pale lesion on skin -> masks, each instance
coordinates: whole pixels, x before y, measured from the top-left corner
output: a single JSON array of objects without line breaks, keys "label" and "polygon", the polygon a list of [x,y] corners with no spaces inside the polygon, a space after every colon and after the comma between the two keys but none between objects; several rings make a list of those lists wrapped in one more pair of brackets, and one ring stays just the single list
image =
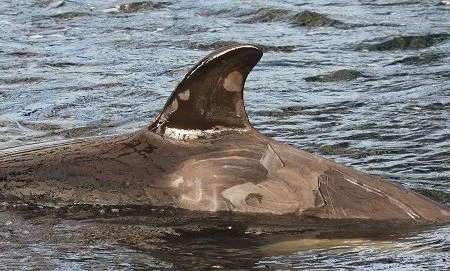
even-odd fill
[{"label": "pale lesion on skin", "polygon": [[211,211],[224,210],[229,210],[228,205],[221,192],[228,188],[243,182],[252,181],[258,181],[264,177],[266,173],[264,169],[259,163],[257,158],[261,154],[256,150],[244,149],[236,148],[238,149],[222,150],[201,154],[183,162],[179,169],[174,172],[172,179],[172,186],[176,188],[179,192],[179,207],[195,210]]},{"label": "pale lesion on skin", "polygon": [[181,92],[178,94],[178,98],[183,101],[188,101],[190,97],[190,90],[188,89],[184,90],[186,91]]},{"label": "pale lesion on skin", "polygon": [[238,71],[234,71],[230,73],[225,77],[223,84],[224,89],[230,92],[238,92],[242,91],[243,87],[244,81],[243,75]]},{"label": "pale lesion on skin", "polygon": [[179,205],[183,208],[194,210],[215,211],[221,210],[237,212],[247,212],[280,214],[295,213],[302,209],[312,207],[308,200],[299,199],[298,191],[283,179],[284,175],[278,175],[277,171],[284,168],[284,164],[270,143],[265,142],[256,149],[232,149],[224,151],[220,151],[199,155],[184,162],[180,169],[174,174],[172,186],[177,188],[179,192]]}]

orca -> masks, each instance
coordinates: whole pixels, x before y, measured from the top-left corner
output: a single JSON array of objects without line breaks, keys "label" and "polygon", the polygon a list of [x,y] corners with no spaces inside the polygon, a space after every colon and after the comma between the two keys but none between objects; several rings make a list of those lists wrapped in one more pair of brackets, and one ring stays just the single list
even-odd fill
[{"label": "orca", "polygon": [[148,127],[129,134],[86,138],[0,150],[0,198],[6,202],[20,201],[49,206],[64,206],[78,204],[167,206],[196,211],[262,214],[304,216],[328,219],[354,219],[375,220],[450,221],[450,209],[410,190],[399,187],[377,177],[355,170],[288,145],[280,143],[262,134],[250,124],[244,107],[243,90],[247,76],[262,57],[262,51],[259,47],[248,44],[238,44],[221,48],[205,57],[188,72],[172,93],[161,112]]}]

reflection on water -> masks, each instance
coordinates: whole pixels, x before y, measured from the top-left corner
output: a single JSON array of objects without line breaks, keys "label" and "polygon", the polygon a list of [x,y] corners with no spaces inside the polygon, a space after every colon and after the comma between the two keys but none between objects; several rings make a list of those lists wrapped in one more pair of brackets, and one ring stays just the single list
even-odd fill
[{"label": "reflection on water", "polygon": [[378,270],[383,270],[399,268],[403,270],[427,270],[431,269],[438,270],[449,266],[450,256],[450,238],[449,227],[446,227],[408,237],[390,240],[348,239],[321,239],[299,240],[285,242],[271,245],[264,247],[265,250],[279,253],[279,255],[267,257],[258,262],[260,267],[267,267],[279,269],[288,268],[313,269],[334,269],[338,268],[343,270],[367,268],[368,267]]},{"label": "reflection on water", "polygon": [[0,253],[2,264],[10,270],[25,266],[31,269],[178,269],[243,269],[256,268],[265,269],[356,268],[375,267],[383,269],[401,266],[418,268],[432,267],[438,269],[447,267],[450,260],[450,227],[442,226],[433,228],[396,221],[383,222],[327,221],[311,218],[294,218],[290,216],[262,215],[240,215],[226,213],[212,214],[174,209],[131,206],[74,206],[55,209],[15,205],[15,208],[4,208],[0,215]]},{"label": "reflection on water", "polygon": [[[246,106],[252,123],[265,134],[336,161],[382,176],[448,205],[450,196],[450,130],[448,124],[450,100],[448,64],[450,59],[449,6],[438,5],[438,1],[317,1],[309,2],[287,1],[242,1],[238,3],[174,1],[145,1],[113,0],[102,1],[30,0],[21,1],[5,0],[0,5],[0,148],[61,139],[128,132],[147,125],[157,113],[176,84],[188,69],[211,50],[229,42],[249,42],[262,45],[266,54],[247,80],[245,96]],[[33,211],[11,212],[6,207],[0,214],[0,263],[8,268],[49,269],[120,269],[247,268],[256,267],[264,269],[327,268],[355,269],[418,268],[447,269],[450,265],[449,227],[393,235],[385,231],[355,236],[351,230],[336,236],[329,234],[336,225],[304,225],[271,232],[265,223],[248,228],[248,223],[227,225],[224,217],[204,218],[202,226],[185,219],[156,218],[149,214],[127,215],[107,208],[93,217],[80,214],[62,215],[61,210],[37,215]],[[351,71],[358,76],[340,78],[339,71]],[[307,80],[322,75],[328,80]],[[180,224],[176,227],[167,227],[167,222]],[[114,220],[103,215],[114,212]]]}]

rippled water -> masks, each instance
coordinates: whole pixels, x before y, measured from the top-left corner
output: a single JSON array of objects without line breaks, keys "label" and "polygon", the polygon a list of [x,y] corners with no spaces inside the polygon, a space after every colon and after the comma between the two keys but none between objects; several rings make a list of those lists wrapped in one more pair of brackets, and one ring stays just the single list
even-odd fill
[{"label": "rippled water", "polygon": [[[415,190],[450,206],[450,72],[450,7],[431,0],[417,1],[348,0],[344,1],[244,1],[225,3],[221,1],[178,1],[156,2],[61,0],[3,0],[0,4],[0,148],[61,139],[128,132],[145,126],[156,116],[171,91],[189,68],[210,51],[230,42],[247,42],[262,45],[266,54],[247,80],[245,92],[246,107],[252,124],[269,136],[364,171],[380,175],[396,183]],[[201,267],[206,268],[347,268],[399,269],[424,268],[450,268],[450,239],[448,227],[392,237],[387,234],[379,240],[343,235],[339,239],[317,235],[302,238],[294,234],[280,239],[281,243],[247,234],[207,233],[162,241],[158,244],[141,238],[141,227],[148,227],[148,217],[142,214],[123,217],[117,221],[55,216],[47,213],[29,217],[28,213],[12,214],[3,210],[0,222],[0,261],[5,267],[32,269],[55,268],[64,270],[102,268],[120,269]],[[331,73],[343,69],[358,71],[358,78],[329,82],[312,81],[305,78]],[[316,12],[324,16],[322,21],[309,21],[310,26],[303,26],[297,15],[303,11]],[[83,242],[66,236],[78,231],[93,234]],[[135,228],[122,229],[133,234],[120,237],[121,228],[136,222]],[[49,238],[36,238],[45,233]]]}]

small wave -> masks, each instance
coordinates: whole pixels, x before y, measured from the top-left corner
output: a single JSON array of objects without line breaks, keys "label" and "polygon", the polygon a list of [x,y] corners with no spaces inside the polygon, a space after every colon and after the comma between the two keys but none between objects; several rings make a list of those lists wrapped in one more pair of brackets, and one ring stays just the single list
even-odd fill
[{"label": "small wave", "polygon": [[61,136],[65,138],[76,138],[93,136],[98,135],[102,130],[103,132],[104,128],[102,125],[88,125],[90,126],[78,127],[56,131],[52,131],[45,136]]},{"label": "small wave", "polygon": [[37,131],[52,131],[57,130],[62,128],[62,126],[61,125],[43,122],[20,122],[20,126],[21,125],[29,129]]},{"label": "small wave", "polygon": [[249,23],[273,22],[284,21],[289,20],[290,15],[289,15],[291,12],[287,10],[283,9],[267,8],[261,8],[263,9],[258,9],[256,12],[247,14],[247,15],[251,15],[251,18],[245,20],[242,22]]},{"label": "small wave", "polygon": [[305,81],[310,82],[331,82],[348,81],[356,79],[363,76],[364,75],[360,72],[355,70],[342,69],[344,70],[340,70],[325,74],[308,77],[305,78]]},{"label": "small wave", "polygon": [[123,13],[135,13],[144,11],[148,10],[159,9],[167,7],[170,4],[166,2],[156,2],[156,3],[149,1],[143,1],[141,2],[135,2],[124,4],[117,5],[114,7],[109,9],[103,10],[104,12]]},{"label": "small wave", "polygon": [[12,85],[13,84],[26,84],[35,83],[39,82],[43,80],[43,78],[37,77],[12,77],[8,78],[3,77],[2,79],[0,76],[0,84]]},{"label": "small wave", "polygon": [[27,58],[38,57],[42,55],[40,54],[35,52],[23,51],[16,51],[8,53],[7,54],[7,55],[22,58]]},{"label": "small wave", "polygon": [[5,20],[0,20],[0,25],[6,25],[13,26],[14,24],[12,22]]},{"label": "small wave", "polygon": [[[219,41],[208,44],[197,43],[189,45],[189,49],[206,51],[215,50],[222,47],[241,44],[241,42],[235,41]],[[295,45],[275,46],[270,45],[254,44],[259,47],[260,47],[263,52],[291,52],[298,51],[300,47]]]},{"label": "small wave", "polygon": [[372,1],[363,1],[362,5],[368,6],[383,7],[388,7],[405,6],[421,4],[423,2],[419,1],[408,1],[394,2],[394,1],[387,3],[375,3]]},{"label": "small wave", "polygon": [[372,44],[362,46],[362,49],[365,49],[369,51],[382,51],[405,50],[417,50],[427,48],[450,39],[450,34],[446,33],[442,33],[440,34],[432,34],[420,36],[399,36],[388,40],[383,42]]},{"label": "small wave", "polygon": [[333,27],[343,29],[347,29],[351,28],[351,26],[340,21],[328,18],[328,16],[318,13],[319,12],[305,10],[296,14],[291,20],[292,24],[297,26],[314,27]]},{"label": "small wave", "polygon": [[269,8],[263,8],[252,13],[248,13],[247,16],[251,16],[250,18],[243,21],[245,23],[255,23],[278,22],[287,22],[294,26],[309,27],[333,27],[343,29],[348,29],[354,26],[341,22],[337,20],[332,19],[327,16],[317,12],[313,11],[305,10],[297,13],[287,10],[283,9]]},{"label": "small wave", "polygon": [[84,64],[83,63],[67,62],[56,62],[52,63],[46,63],[43,65],[56,68],[73,67],[77,67],[84,66]]},{"label": "small wave", "polygon": [[394,61],[386,65],[395,65],[399,64],[408,65],[423,65],[430,64],[436,62],[437,62],[445,57],[445,55],[441,54],[420,54],[422,55],[414,56],[410,56],[397,60]]},{"label": "small wave", "polygon": [[52,18],[58,20],[70,20],[75,19],[80,17],[89,16],[90,16],[90,14],[85,12],[76,12],[72,11],[74,12],[67,12],[59,13],[49,16]]},{"label": "small wave", "polygon": [[[391,154],[394,152],[392,150],[384,149],[371,149],[349,148],[350,143],[346,142],[342,142],[337,144],[329,145],[323,145],[318,148],[318,152],[323,155],[334,155],[343,156],[355,159],[360,159],[373,156],[378,156],[382,155]],[[377,133],[373,135],[377,138]]]},{"label": "small wave", "polygon": [[415,188],[414,191],[422,195],[435,201],[445,205],[450,206],[450,194],[440,190],[429,189]]}]

